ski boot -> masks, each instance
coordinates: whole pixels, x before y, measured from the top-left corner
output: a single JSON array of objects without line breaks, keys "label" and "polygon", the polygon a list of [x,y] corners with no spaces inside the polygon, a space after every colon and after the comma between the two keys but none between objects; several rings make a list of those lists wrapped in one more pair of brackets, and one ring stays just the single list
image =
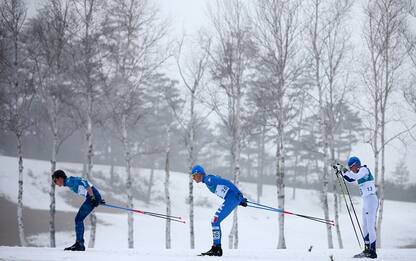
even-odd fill
[{"label": "ski boot", "polygon": [[374,240],[374,242],[370,244],[369,248],[369,252],[368,250],[366,257],[369,258],[373,259],[377,258],[376,249],[376,243]]},{"label": "ski boot", "polygon": [[369,252],[367,252],[366,256],[367,258],[376,259],[377,257],[376,251],[375,250],[371,250],[370,248]]},{"label": "ski boot", "polygon": [[76,241],[73,245],[64,249],[66,251],[85,251],[85,247],[83,243],[81,243],[78,241]]},{"label": "ski boot", "polygon": [[369,253],[370,252],[369,248],[369,244],[365,244],[365,248],[364,248],[363,252],[360,253],[353,256],[353,258],[363,258],[367,257],[367,256]]},{"label": "ski boot", "polygon": [[223,252],[222,251],[221,245],[215,246],[214,244],[211,249],[208,251],[200,254],[199,256],[222,256]]}]

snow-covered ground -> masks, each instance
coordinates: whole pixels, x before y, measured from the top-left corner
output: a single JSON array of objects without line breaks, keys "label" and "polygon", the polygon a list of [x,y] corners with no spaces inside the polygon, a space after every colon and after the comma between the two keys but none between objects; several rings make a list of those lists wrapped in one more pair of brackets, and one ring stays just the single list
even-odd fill
[{"label": "snow-covered ground", "polygon": [[[66,260],[77,261],[93,260],[106,261],[122,260],[127,261],[134,260],[171,261],[194,260],[217,260],[220,258],[212,257],[197,257],[198,250],[181,250],[177,249],[167,250],[152,250],[112,249],[91,249],[85,252],[65,252],[59,249],[43,248],[28,248],[6,247],[0,247],[0,260],[26,260],[39,261],[43,260],[54,261]],[[310,252],[290,249],[286,250],[267,250],[245,249],[227,250],[226,254],[219,259],[232,261],[251,260],[269,260],[300,261],[328,261],[332,260],[337,261],[357,260],[350,257],[356,252],[349,250],[318,250]],[[379,260],[388,261],[415,260],[416,254],[416,249],[384,249],[379,251]]]},{"label": "snow-covered ground", "polygon": [[[172,250],[165,250],[165,221],[146,216],[135,214],[134,240],[135,250],[127,250],[127,215],[124,211],[117,214],[104,213],[97,209],[97,217],[103,222],[97,225],[96,249],[88,249],[86,253],[66,253],[61,250],[74,242],[74,231],[57,233],[57,249],[39,248],[20,248],[0,247],[0,260],[60,260],[65,259],[76,260],[87,257],[93,260],[131,260],[139,258],[145,260],[194,260],[196,254],[209,248],[211,244],[211,230],[210,221],[221,200],[207,190],[203,184],[196,184],[195,189],[195,198],[197,205],[195,209],[195,219],[196,249],[189,250],[189,224],[172,223]],[[228,236],[232,223],[232,218],[228,218],[222,223],[224,258],[230,260],[329,260],[331,255],[337,260],[349,260],[352,255],[360,251],[350,224],[349,217],[344,208],[341,213],[340,222],[345,249],[327,250],[326,227],[321,224],[293,216],[285,216],[285,231],[287,250],[276,250],[278,234],[277,214],[250,208],[239,207],[239,250],[228,250]],[[381,260],[416,260],[416,249],[399,249],[404,246],[416,243],[416,203],[386,201],[382,232],[382,248],[378,251]],[[23,199],[24,205],[31,208],[48,210],[49,205],[48,184],[50,163],[46,161],[25,160],[24,192]],[[323,217],[323,212],[320,206],[319,193],[315,191],[298,189],[296,200],[286,198],[286,209],[303,214]],[[0,156],[0,194],[16,203],[17,193],[17,162],[15,158]],[[172,214],[181,216],[187,219],[188,207],[186,203],[188,180],[188,176],[181,173],[171,172],[171,186]],[[137,200],[133,203],[135,208],[157,212],[164,212],[165,207],[162,200],[164,172],[157,170],[155,174],[155,185],[152,195],[152,203],[149,205]],[[74,194],[65,194],[66,188],[57,188],[57,209],[72,211],[74,216],[78,210],[65,201],[65,196],[78,197]],[[106,183],[98,176],[95,184],[105,196],[124,201],[126,196],[112,193],[110,185]],[[261,200],[263,204],[277,205],[275,186],[265,186],[263,196]],[[29,240],[33,245],[48,246],[48,233],[44,233],[30,236]],[[70,163],[61,163],[57,166],[73,174],[79,175],[83,165]],[[241,187],[244,194],[253,200],[256,195],[255,184],[243,183]],[[149,170],[139,169],[133,172],[137,180],[149,179]],[[108,177],[109,166],[95,165],[93,171],[101,171],[101,175]],[[353,199],[361,218],[361,201],[358,197]],[[333,232],[334,244],[337,248],[336,234]],[[85,237],[88,242],[89,233],[87,229]],[[117,168],[118,173],[123,173],[121,168]],[[307,251],[313,245],[312,252]]]}]

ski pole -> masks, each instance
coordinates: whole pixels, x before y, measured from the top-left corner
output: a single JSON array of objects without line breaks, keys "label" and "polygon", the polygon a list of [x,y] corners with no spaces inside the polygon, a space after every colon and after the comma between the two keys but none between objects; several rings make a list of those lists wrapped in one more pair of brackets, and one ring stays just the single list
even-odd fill
[{"label": "ski pole", "polygon": [[114,205],[105,203],[105,204],[102,205],[111,208],[113,208],[122,210],[129,211],[145,215],[154,216],[152,217],[160,218],[177,222],[182,223],[186,223],[186,221],[181,218],[183,217],[167,215],[153,212],[143,211],[141,210],[128,208]]},{"label": "ski pole", "polygon": [[334,226],[335,224],[333,220],[328,220],[321,218],[305,215],[299,214],[284,210],[284,209],[275,208],[257,203],[249,201],[246,203],[249,203],[248,207],[250,207],[264,210],[281,213],[284,214],[292,215],[308,219],[314,221]]},{"label": "ski pole", "polygon": [[[329,225],[335,225],[333,220],[328,220],[321,218],[304,215],[300,214],[294,213],[280,209],[278,209],[274,208],[259,204],[262,206],[252,206],[250,205],[249,207],[265,210],[282,213],[285,214],[293,215],[304,218],[308,219]],[[257,203],[253,203],[255,204],[257,205]],[[250,202],[252,203],[254,202]]]},{"label": "ski pole", "polygon": [[364,235],[358,218],[356,213],[354,205],[352,201],[350,193],[346,183],[344,179],[342,179],[346,190],[348,195],[351,206],[356,220],[361,234],[363,239],[363,241],[365,241],[364,239]]},{"label": "ski pole", "polygon": [[[348,205],[347,200],[345,196],[345,191],[346,190],[348,193],[349,196],[349,192],[346,184],[344,179],[342,177],[344,185],[344,186],[343,188],[342,184],[340,180],[341,179],[338,168],[334,165],[333,164],[333,168],[336,170],[335,174],[341,190],[344,200],[350,219],[351,223],[353,227],[356,238],[360,248],[361,248],[361,243],[359,239],[357,231],[354,223],[353,220],[350,209]],[[361,234],[364,240],[363,234],[358,220],[356,215],[355,215]],[[350,198],[350,202],[353,209],[353,207],[351,197]],[[345,186],[345,189],[344,191],[344,188]],[[354,212],[355,214],[355,209]]]}]

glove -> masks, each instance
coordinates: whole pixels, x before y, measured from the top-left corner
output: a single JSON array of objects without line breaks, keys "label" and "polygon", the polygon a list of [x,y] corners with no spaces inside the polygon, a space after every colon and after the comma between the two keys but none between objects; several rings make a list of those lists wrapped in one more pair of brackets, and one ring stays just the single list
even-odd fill
[{"label": "glove", "polygon": [[95,207],[96,207],[101,203],[94,197],[96,196],[91,196],[90,200],[92,205]]},{"label": "glove", "polygon": [[104,199],[101,199],[101,200],[99,204],[101,205],[105,205],[106,203]]},{"label": "glove", "polygon": [[247,198],[243,198],[239,205],[244,206],[242,207],[247,207]]},{"label": "glove", "polygon": [[341,164],[337,163],[337,164],[332,166],[336,171],[341,173],[342,174],[346,173],[348,170],[346,167]]}]

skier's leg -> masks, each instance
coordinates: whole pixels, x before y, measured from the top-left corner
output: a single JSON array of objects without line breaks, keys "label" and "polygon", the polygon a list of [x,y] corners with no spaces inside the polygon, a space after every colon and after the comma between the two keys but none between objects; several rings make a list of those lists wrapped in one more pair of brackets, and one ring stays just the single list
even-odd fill
[{"label": "skier's leg", "polygon": [[366,249],[368,248],[370,243],[369,238],[368,228],[367,221],[367,214],[366,214],[368,210],[368,201],[365,196],[365,198],[363,198],[363,202],[362,217],[362,230],[364,239],[364,243],[366,247]]},{"label": "skier's leg", "polygon": [[85,200],[83,204],[81,206],[75,218],[75,224],[76,236],[76,240],[82,244],[84,243],[84,236],[83,238],[84,232],[84,224],[83,222],[85,218],[89,215],[94,208],[89,201],[90,200]]},{"label": "skier's leg", "polygon": [[225,201],[223,203],[218,209],[216,212],[212,221],[213,241],[213,246],[217,246],[221,245],[221,230],[220,223],[238,206],[241,200],[240,198],[233,196],[235,195],[230,195],[230,197],[226,197]]},{"label": "skier's leg", "polygon": [[376,250],[376,219],[378,207],[378,200],[377,196],[373,194],[368,196],[368,200],[367,219],[367,223],[369,235],[370,249],[374,251]]}]

